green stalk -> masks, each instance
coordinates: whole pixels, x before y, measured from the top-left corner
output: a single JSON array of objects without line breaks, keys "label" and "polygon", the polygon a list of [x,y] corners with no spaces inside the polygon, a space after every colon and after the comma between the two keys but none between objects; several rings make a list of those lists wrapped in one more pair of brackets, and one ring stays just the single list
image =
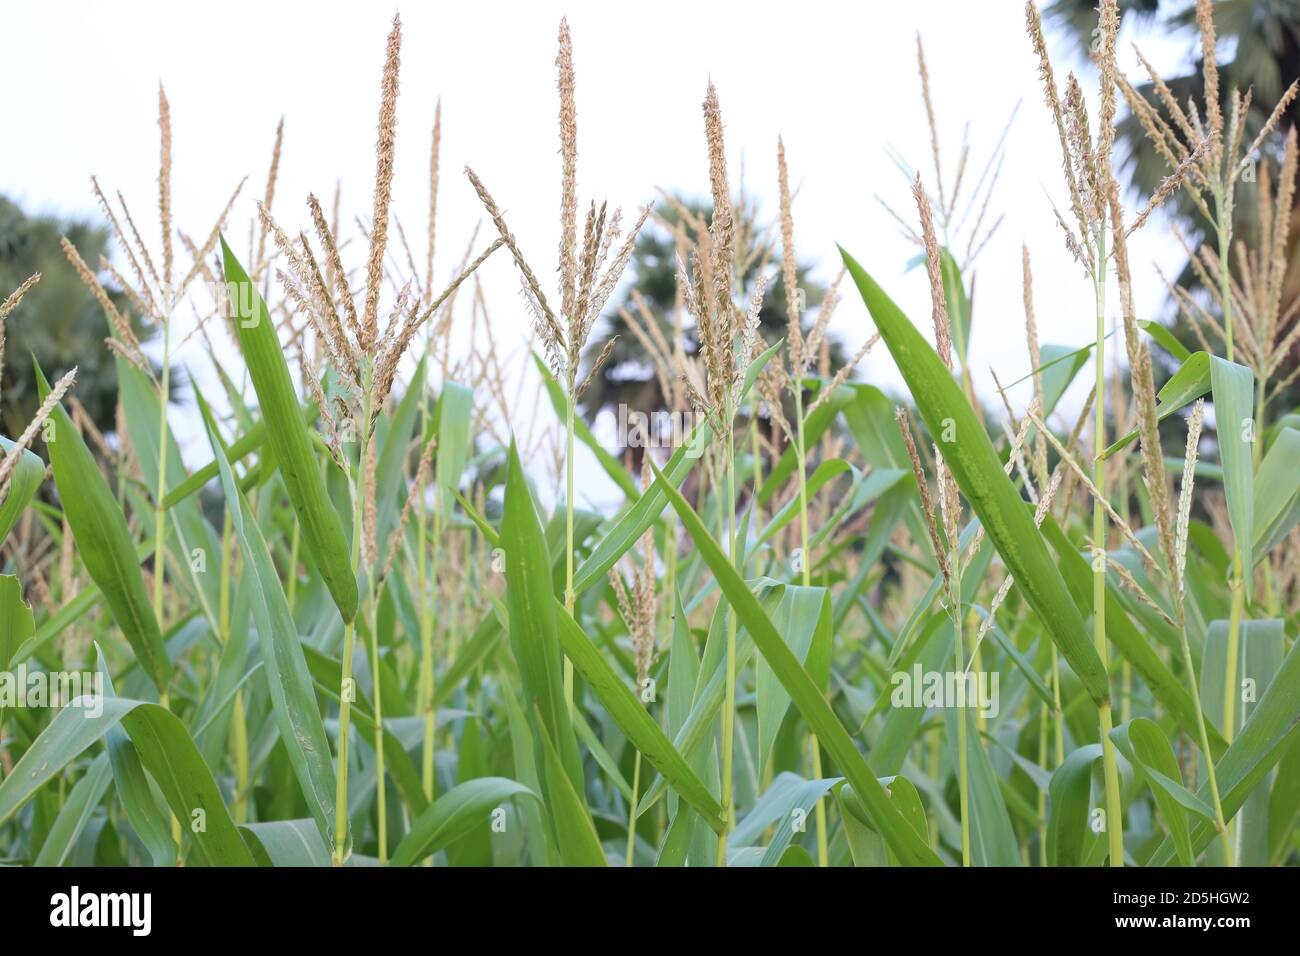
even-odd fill
[{"label": "green stalk", "polygon": [[[959,804],[961,831],[962,867],[972,866],[969,812],[969,784],[967,715],[964,708],[958,708],[958,742]],[[964,639],[964,616],[961,610],[961,577],[959,545],[955,542],[950,550],[951,575],[949,597],[955,633],[955,649],[957,674],[962,675],[966,673]]]},{"label": "green stalk", "polygon": [[[1245,615],[1245,580],[1238,538],[1243,529],[1234,529],[1232,576],[1230,584],[1231,598],[1229,629],[1226,652],[1222,731],[1225,742],[1232,744],[1234,734],[1237,675],[1242,621]],[[1225,202],[1222,188],[1217,188],[1214,195],[1223,319],[1227,362],[1234,362],[1234,345],[1232,307],[1229,265],[1229,247],[1231,239],[1231,223],[1225,220]],[[1236,861],[1231,849],[1231,830],[1225,831],[1225,866],[1234,866]],[[1212,756],[1206,751],[1207,763],[1212,762]]]},{"label": "green stalk", "polygon": [[[248,815],[249,777],[249,760],[246,718],[241,688],[236,691],[232,714],[232,746],[236,777],[234,816],[237,823],[245,823]],[[219,596],[218,622],[222,647],[228,646],[231,634],[230,605],[233,556],[232,550],[233,516],[230,509],[225,509],[223,522]]]},{"label": "green stalk", "polygon": [[[164,628],[164,590],[166,561],[165,554],[166,532],[166,511],[162,505],[166,496],[166,486],[168,429],[167,408],[170,383],[170,315],[163,322],[163,337],[164,347],[160,393],[158,470],[155,499],[155,520],[153,610],[160,628]],[[168,706],[168,691],[164,688],[161,694],[161,701],[164,707]]]},{"label": "green stalk", "polygon": [[[351,702],[355,692],[353,688],[353,658],[355,647],[355,621],[345,624],[343,653],[341,660],[341,677],[336,788],[336,842],[333,858],[333,865],[340,866],[346,862],[344,851],[348,825],[347,785],[348,775],[348,758]],[[361,480],[350,482],[353,511],[351,565],[354,576],[359,570],[362,518]],[[359,468],[364,471],[368,439],[363,430],[359,443]],[[367,407],[365,420],[368,421],[369,411]]]},{"label": "green stalk", "polygon": [[[753,403],[751,426],[751,452],[754,464],[753,488],[751,505],[753,510],[752,527],[763,528],[762,511],[759,495],[762,485],[762,460],[759,430],[758,400]],[[765,792],[770,786],[773,776],[772,762],[768,760],[763,768],[761,784],[761,790]],[[761,572],[758,548],[753,555],[754,574],[758,576]],[[770,828],[764,839],[770,839]],[[817,761],[821,759],[818,754]]]},{"label": "green stalk", "polygon": [[[1126,658],[1121,660],[1121,683],[1122,691],[1120,719],[1122,723],[1127,723],[1131,718],[1133,692],[1132,687],[1133,671],[1130,663]],[[1121,466],[1119,470],[1119,490],[1121,505],[1121,513],[1125,520],[1130,520],[1129,501],[1129,486],[1127,469]]]},{"label": "green stalk", "polygon": [[[370,567],[367,573],[367,590],[365,608],[366,622],[370,635],[370,646],[369,651],[374,709],[374,746],[376,761],[376,788],[378,859],[381,866],[387,863],[387,823],[385,754],[383,744],[383,715],[379,636],[377,625],[377,609],[375,567]],[[366,479],[369,469],[363,464],[360,472],[361,500],[365,501],[372,490],[368,487]]]},{"label": "green stalk", "polygon": [[[436,713],[433,704],[435,677],[433,654],[433,595],[426,590],[430,586],[424,545],[425,529],[423,515],[419,529],[419,555],[418,559],[421,601],[420,615],[421,667],[419,686],[419,704],[424,720],[422,755],[422,784],[426,798],[432,803],[435,789],[435,762]],[[441,533],[441,501],[434,508],[432,584],[436,590],[439,560],[439,544]]]},{"label": "green stalk", "polygon": [[1051,649],[1051,667],[1053,702],[1053,713],[1055,756],[1055,766],[1059,767],[1064,761],[1065,757],[1063,713],[1061,698],[1061,685],[1058,649],[1053,642]]},{"label": "green stalk", "polygon": [[1232,861],[1232,848],[1224,818],[1212,753],[1210,749],[1206,724],[1191,650],[1185,620],[1179,630],[1184,667],[1188,673],[1191,693],[1192,697],[1196,704],[1197,727],[1200,746],[1205,760],[1215,814],[1216,829],[1221,840],[1225,861]]},{"label": "green stalk", "polygon": [[[799,485],[802,581],[804,588],[811,585],[811,563],[806,474],[806,448],[801,380],[795,380],[794,385],[797,427],[797,469]],[[824,801],[819,799],[815,805],[817,833],[818,866],[823,868],[829,866],[826,813]],[[815,733],[809,733],[812,758],[812,770],[814,778],[821,779],[822,773],[820,747]]]},{"label": "green stalk", "polygon": [[[1093,609],[1095,646],[1103,668],[1108,672],[1109,666],[1105,623],[1107,518],[1103,502],[1107,494],[1105,463],[1102,456],[1105,446],[1105,365],[1104,361],[1106,249],[1104,228],[1099,224],[1096,235],[1097,267],[1094,276],[1096,335],[1095,349],[1096,385],[1094,431],[1095,453],[1093,472],[1093,480],[1099,494],[1093,508],[1093,540],[1097,550],[1093,564]],[[1109,858],[1111,867],[1124,867],[1123,826],[1115,745],[1110,736],[1112,725],[1110,693],[1099,706],[1100,734],[1103,754],[1106,812],[1106,826],[1109,842]]]},{"label": "green stalk", "polygon": [[[1039,790],[1037,797],[1037,811],[1040,822],[1038,827],[1039,847],[1039,864],[1042,868],[1047,866],[1047,823],[1046,790]],[[1040,711],[1038,733],[1038,763],[1040,767],[1047,767],[1047,748],[1048,707],[1044,705]]]},{"label": "green stalk", "polygon": [[[167,409],[170,384],[170,306],[163,322],[163,339],[164,347],[160,391],[158,472],[155,493],[155,518],[153,611],[160,629],[164,629],[164,590],[166,570],[166,512],[163,505],[166,493],[166,485],[168,429]],[[179,854],[182,846],[182,831],[179,819],[172,813],[171,818],[171,832]],[[169,688],[163,687],[160,691],[160,704],[165,709],[170,710]]]},{"label": "green stalk", "polygon": [[638,802],[641,767],[641,754],[639,750],[635,751],[634,771],[634,777],[632,785],[632,798],[630,804],[628,828],[628,837],[626,853],[626,865],[630,868],[634,866],[634,856]]},{"label": "green stalk", "polygon": [[[576,604],[574,588],[574,440],[576,399],[573,380],[574,370],[570,370],[566,422],[566,571],[565,608],[572,615]],[[574,706],[574,675],[572,661],[565,655],[563,674],[564,696],[571,718]]]},{"label": "green stalk", "polygon": [[[1255,425],[1257,438],[1252,447],[1253,467],[1257,474],[1263,453],[1263,442],[1262,437],[1266,419],[1266,405],[1267,361],[1261,364],[1258,376]],[[1278,606],[1273,584],[1271,562],[1264,559],[1262,570],[1265,606],[1270,617],[1280,617],[1280,610]]]},{"label": "green stalk", "polygon": [[385,757],[383,744],[382,687],[374,588],[372,582],[367,602],[367,624],[371,633],[371,646],[370,650],[375,716],[375,721],[376,789],[378,840],[378,858],[381,866],[387,863],[387,821],[386,808]]},{"label": "green stalk", "polygon": [[[367,568],[367,592],[365,598],[365,611],[367,627],[370,633],[370,646],[369,650],[374,710],[374,746],[376,762],[376,788],[378,859],[381,866],[387,863],[387,819],[383,714],[380,650],[377,622],[376,567]],[[374,492],[367,479],[370,470],[363,456],[359,474],[360,498],[362,502],[369,501]],[[367,392],[365,421],[367,429],[370,421],[370,397]],[[369,439],[364,452],[369,453]],[[377,526],[372,530],[378,536],[379,530]]]},{"label": "green stalk", "polygon": [[[424,489],[416,490],[417,522],[417,591],[419,599],[420,652],[416,710],[423,718],[421,769],[422,791],[430,804],[434,801],[435,779],[436,713],[433,704],[435,673],[433,654],[433,598],[430,592],[428,549],[428,511]],[[428,436],[430,427],[430,412],[426,379],[420,397],[420,436]],[[437,543],[440,539],[441,498],[437,498],[434,513],[434,537],[433,586],[437,580]],[[424,357],[432,350],[432,327],[425,334]],[[434,860],[430,857],[424,861],[424,866],[432,866]]]},{"label": "green stalk", "polygon": [[[753,512],[751,526],[757,529],[763,529],[762,510],[759,495],[762,484],[762,471],[761,442],[759,432],[759,421],[757,400],[754,405],[750,432],[754,474],[751,505]],[[755,556],[755,570],[757,574],[757,557]]]},{"label": "green stalk", "polygon": [[[722,787],[721,802],[727,829],[719,835],[716,865],[726,866],[727,835],[734,827],[733,784],[733,759],[736,681],[737,618],[733,609],[728,608],[726,619],[727,632],[725,697],[722,716]],[[725,418],[728,429],[726,452],[726,486],[729,556],[734,565],[737,545],[735,511],[735,451],[733,411],[728,397]]]},{"label": "green stalk", "polygon": [[296,610],[296,596],[298,580],[298,568],[300,553],[301,527],[295,516],[291,536],[290,554],[289,565],[289,577],[287,587],[286,599],[291,613]]}]

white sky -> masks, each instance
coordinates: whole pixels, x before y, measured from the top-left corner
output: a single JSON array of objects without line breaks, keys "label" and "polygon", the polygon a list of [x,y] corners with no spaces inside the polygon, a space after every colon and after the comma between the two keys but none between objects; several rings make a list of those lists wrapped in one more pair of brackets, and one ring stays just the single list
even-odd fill
[{"label": "white sky", "polygon": [[[422,269],[428,194],[428,149],[435,99],[443,99],[443,139],[436,285],[448,279],[482,210],[460,170],[470,163],[494,194],[534,268],[545,280],[554,270],[559,192],[554,61],[557,23],[567,14],[573,34],[577,80],[580,201],[608,199],[630,213],[662,187],[704,196],[709,185],[700,106],[710,75],[719,90],[734,185],[744,158],[748,191],[776,213],[776,136],[783,135],[794,184],[796,246],[825,282],[838,270],[837,241],[865,265],[921,327],[929,326],[924,270],[903,271],[912,249],[873,198],[877,192],[913,219],[908,184],[885,154],[892,144],[934,184],[915,61],[915,32],[923,33],[948,177],[970,120],[973,174],[979,171],[1017,101],[1023,99],[992,208],[1006,215],[1000,231],[980,256],[971,357],[978,385],[991,390],[990,366],[1005,383],[1026,375],[1019,245],[1026,241],[1033,256],[1041,340],[1080,345],[1092,339],[1091,286],[1063,247],[1046,195],[1063,196],[1055,129],[1041,98],[1020,0],[897,2],[706,3],[665,0],[636,4],[570,3],[405,4],[395,203]],[[88,176],[122,192],[156,251],[157,83],[164,82],[172,108],[175,221],[194,237],[204,236],[240,176],[251,176],[231,221],[236,248],[244,248],[253,201],[262,194],[276,122],[285,116],[285,145],[274,211],[290,232],[308,225],[305,196],[313,190],[328,204],[337,177],[343,181],[344,218],[369,217],[379,80],[391,3],[256,3],[232,0],[221,5],[81,2],[6,4],[0,14],[8,83],[0,108],[6,148],[0,168],[0,191],[33,210],[66,214],[96,212]],[[1169,270],[1181,257],[1158,218],[1132,244],[1140,318],[1164,315],[1164,296],[1150,262]],[[513,266],[499,253],[483,272],[497,340],[515,350],[527,327]],[[864,306],[850,289],[832,324],[851,354],[872,329]],[[882,345],[860,366],[858,378],[895,389],[899,380]],[[1141,36],[1157,65],[1174,66],[1191,40]],[[1051,37],[1058,80],[1079,65],[1058,37]],[[578,495],[604,500],[606,483],[588,476]],[[190,439],[186,456],[205,461],[207,450]]]}]

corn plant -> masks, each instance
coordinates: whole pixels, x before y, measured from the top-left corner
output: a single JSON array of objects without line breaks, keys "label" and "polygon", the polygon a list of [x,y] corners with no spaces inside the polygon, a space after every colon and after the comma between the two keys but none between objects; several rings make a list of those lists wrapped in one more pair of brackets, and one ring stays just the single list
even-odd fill
[{"label": "corn plant", "polygon": [[[65,240],[67,263],[98,299],[120,384],[117,432],[103,435],[76,401],[76,369],[36,369],[41,402],[28,427],[0,444],[0,862],[36,865],[435,866],[972,866],[1285,865],[1300,859],[1300,410],[1287,408],[1300,303],[1285,279],[1297,167],[1296,134],[1273,135],[1295,87],[1249,144],[1242,129],[1250,94],[1219,91],[1209,0],[1198,3],[1205,101],[1182,104],[1152,74],[1160,102],[1147,102],[1117,66],[1118,5],[1100,3],[1094,93],[1072,74],[1059,84],[1034,3],[1025,14],[1044,99],[1062,149],[1064,250],[1083,272],[1076,317],[1091,339],[1083,348],[1039,340],[1031,265],[1061,251],[1023,249],[1025,360],[986,389],[971,362],[971,339],[1006,332],[1005,317],[975,322],[975,270],[1007,267],[990,256],[1005,131],[982,173],[943,161],[932,80],[918,39],[922,99],[931,134],[933,176],[907,167],[909,212],[886,207],[926,270],[931,316],[917,324],[891,298],[880,267],[839,249],[839,273],[815,310],[800,293],[787,141],[774,134],[773,222],[734,183],[719,89],[703,91],[702,216],[670,197],[643,206],[627,230],[605,204],[578,207],[576,54],[568,23],[560,23],[556,61],[560,154],[557,287],[546,286],[481,177],[440,183],[441,106],[433,115],[424,239],[394,199],[403,30],[394,18],[381,69],[374,181],[362,215],[344,219],[345,192],[288,204],[276,189],[287,124],[279,124],[258,202],[242,180],[206,230],[191,234],[173,219],[171,104],[160,89],[159,235],[146,241],[124,195],[91,184],[119,249],[93,265]],[[641,345],[677,428],[637,426],[606,448],[577,404],[614,349],[587,349],[592,330],[616,309]],[[1180,189],[1204,215],[1213,246],[1186,245],[1199,293],[1129,260],[1130,239]],[[1169,175],[1134,216],[1123,205],[1112,148],[1121,98],[1169,163]],[[643,229],[666,229],[677,255],[676,306],[667,329],[621,289]],[[449,201],[483,209],[494,233],[447,263],[437,217]],[[1154,279],[1181,311],[1196,344],[1135,314],[1135,288]],[[870,320],[850,361],[831,368],[832,316],[859,297]],[[580,443],[620,499],[599,511],[579,500]],[[895,395],[859,377],[862,359],[879,345],[906,383]],[[1238,183],[1254,181],[1255,235],[1232,235]],[[36,274],[0,304],[0,330],[21,323]],[[778,293],[789,321],[780,340],[766,341],[758,316]],[[492,302],[482,270],[516,277],[522,301]],[[492,312],[522,307],[530,334],[510,342]],[[1092,381],[1081,408],[1064,399],[1075,379]],[[1165,452],[1161,424],[1183,454]]]}]

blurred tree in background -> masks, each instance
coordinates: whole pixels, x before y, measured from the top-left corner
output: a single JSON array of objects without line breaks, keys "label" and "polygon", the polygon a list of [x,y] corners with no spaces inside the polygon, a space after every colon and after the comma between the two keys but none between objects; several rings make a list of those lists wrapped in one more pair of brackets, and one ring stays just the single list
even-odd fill
[{"label": "blurred tree in background", "polygon": [[[59,241],[65,235],[92,269],[109,250],[109,230],[89,221],[25,214],[13,201],[0,196],[0,298],[14,290],[33,273],[42,273],[42,278],[7,319],[0,424],[0,431],[13,436],[21,432],[39,404],[32,363],[33,353],[51,381],[74,366],[79,368],[74,394],[101,431],[114,431],[117,385],[113,355],[103,344],[108,328],[99,304],[66,260]],[[123,292],[106,285],[109,296],[126,313],[129,304]]]},{"label": "blurred tree in background", "polygon": [[[620,404],[644,413],[671,409],[656,374],[653,361],[623,317],[625,311],[643,319],[642,303],[667,342],[674,343],[678,268],[676,231],[684,227],[683,218],[706,223],[711,219],[711,204],[673,197],[656,205],[656,214],[643,229],[634,248],[632,264],[633,282],[614,308],[607,310],[601,328],[588,348],[590,356],[598,355],[613,336],[619,336],[612,354],[581,399],[580,410],[590,422],[604,409],[616,414]],[[770,344],[787,334],[789,320],[786,296],[779,277],[780,248],[756,223],[756,208],[742,197],[737,201],[736,218],[743,225],[738,235],[749,240],[738,252],[740,287],[748,295],[760,273],[767,277],[766,293],[760,315],[760,335]],[[810,267],[802,262],[798,267],[798,284],[805,298],[804,328],[812,327],[807,315],[821,303],[827,289],[809,278]],[[694,356],[698,345],[692,324],[683,328],[686,355]],[[841,344],[830,341],[830,359],[835,369],[845,361]],[[692,322],[683,311],[682,322]]]},{"label": "blurred tree in background", "polygon": [[[1300,77],[1300,0],[1220,0],[1214,4],[1213,19],[1218,39],[1217,56],[1225,116],[1230,108],[1231,90],[1254,90],[1245,126],[1245,141],[1253,139],[1290,83]],[[1204,102],[1203,61],[1196,24],[1194,0],[1161,3],[1157,0],[1118,0],[1124,22],[1140,29],[1136,39],[1140,47],[1143,28],[1185,37],[1189,55],[1178,74],[1162,77],[1179,102]],[[1131,110],[1119,122],[1117,137],[1122,174],[1126,174],[1133,194],[1143,203],[1170,170],[1148,138]],[[1047,8],[1048,19],[1075,47],[1076,53],[1086,59],[1097,23],[1096,0],[1054,0]],[[1183,190],[1179,190],[1162,208],[1193,244],[1207,243],[1217,249],[1216,236]],[[1255,181],[1239,181],[1233,228],[1236,239],[1251,243],[1257,235]],[[1298,209],[1293,207],[1283,304],[1300,296],[1300,245],[1297,241]],[[1257,158],[1277,169],[1286,135],[1300,120],[1300,98],[1291,104],[1275,133]],[[1156,110],[1169,119],[1145,73],[1128,77],[1136,89]],[[1175,281],[1190,290],[1198,287],[1197,276],[1185,266]],[[1279,375],[1284,377],[1300,359],[1300,352],[1294,350]],[[1300,402],[1300,387],[1293,387],[1283,398],[1284,405]],[[1186,342],[1193,341],[1179,318],[1173,329]]]},{"label": "blurred tree in background", "polygon": [[[1246,121],[1246,142],[1254,137],[1287,87],[1300,75],[1300,0],[1219,0],[1214,6],[1214,23],[1218,37],[1218,60],[1225,113],[1229,108],[1231,91],[1253,89],[1253,100]],[[1157,0],[1118,0],[1124,23],[1185,37],[1189,55],[1179,74],[1161,77],[1181,104],[1192,98],[1204,102],[1202,64],[1193,0],[1162,4]],[[1168,173],[1167,165],[1145,135],[1137,118],[1130,111],[1119,123],[1117,139],[1121,146],[1122,168],[1134,192],[1145,200]],[[1048,7],[1048,22],[1058,27],[1080,55],[1086,58],[1097,21],[1096,0],[1054,0]],[[1201,236],[1206,225],[1181,190],[1173,204],[1164,206],[1191,235]],[[1300,118],[1300,99],[1292,103],[1269,147],[1267,159],[1278,160],[1286,133]],[[1238,236],[1251,235],[1256,204],[1243,195],[1236,205]],[[1138,91],[1163,114],[1152,83],[1144,74],[1128,77]],[[1135,39],[1141,47],[1141,31]]]}]

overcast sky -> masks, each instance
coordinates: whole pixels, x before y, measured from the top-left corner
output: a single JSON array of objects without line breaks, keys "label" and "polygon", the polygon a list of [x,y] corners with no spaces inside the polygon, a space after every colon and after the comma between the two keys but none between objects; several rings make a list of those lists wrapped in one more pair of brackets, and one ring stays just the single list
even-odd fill
[{"label": "overcast sky", "polygon": [[[1063,195],[1055,130],[1041,99],[1020,0],[824,3],[607,2],[430,4],[230,2],[216,4],[78,2],[5,4],[0,14],[8,82],[0,113],[5,142],[0,191],[38,212],[94,213],[89,177],[122,192],[156,250],[157,85],[165,83],[172,110],[175,220],[191,235],[204,235],[241,176],[251,177],[232,218],[241,243],[264,183],[276,122],[285,118],[285,145],[274,211],[286,227],[307,227],[306,194],[330,195],[342,179],[345,220],[369,214],[380,72],[391,14],[400,8],[404,29],[394,205],[422,261],[428,198],[428,150],[435,100],[442,97],[443,138],[436,284],[448,279],[482,211],[460,170],[471,164],[501,203],[526,255],[543,278],[554,270],[559,193],[554,62],[558,20],[569,16],[577,75],[580,199],[606,199],[628,211],[655,198],[655,188],[706,195],[707,167],[700,106],[710,76],[720,92],[733,185],[744,161],[746,189],[776,214],[776,141],[784,136],[795,198],[796,248],[824,283],[838,270],[837,242],[856,255],[921,327],[928,326],[928,292],[922,270],[904,271],[913,250],[872,196],[879,193],[908,218],[915,215],[906,180],[885,153],[891,145],[934,185],[928,134],[915,64],[915,33],[924,37],[944,159],[950,177],[969,121],[973,172],[981,168],[1017,102],[1022,101],[991,208],[1005,220],[978,260],[972,359],[978,385],[991,389],[990,367],[1006,382],[1026,375],[1019,247],[1027,242],[1034,258],[1038,320],[1042,341],[1082,345],[1092,338],[1091,287],[1064,248],[1048,202]],[[1150,262],[1169,268],[1181,257],[1158,218],[1132,244],[1140,318],[1164,315],[1164,296]],[[497,340],[517,350],[528,327],[511,264],[500,255],[483,272]],[[853,352],[872,329],[865,307],[851,294],[837,313],[833,329]],[[1190,38],[1125,34],[1170,69],[1189,48]],[[860,367],[858,377],[893,389],[900,380],[881,346]],[[1056,35],[1052,43],[1058,76],[1085,67]],[[201,382],[210,376],[198,352],[186,354]],[[602,481],[581,483],[588,498],[605,498]],[[202,461],[205,450],[190,440],[185,452]]]}]

